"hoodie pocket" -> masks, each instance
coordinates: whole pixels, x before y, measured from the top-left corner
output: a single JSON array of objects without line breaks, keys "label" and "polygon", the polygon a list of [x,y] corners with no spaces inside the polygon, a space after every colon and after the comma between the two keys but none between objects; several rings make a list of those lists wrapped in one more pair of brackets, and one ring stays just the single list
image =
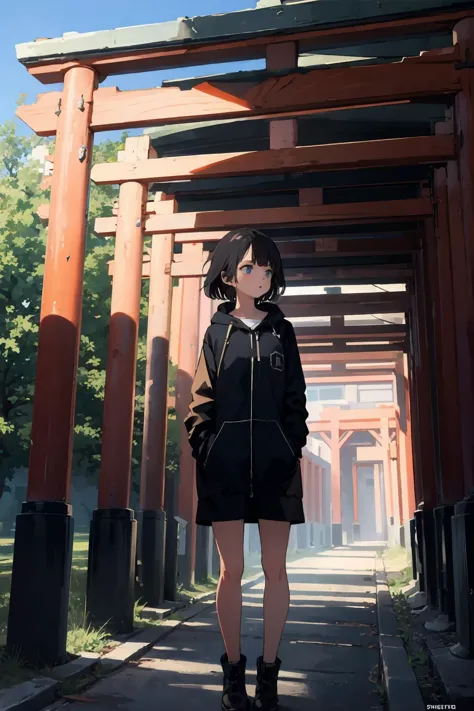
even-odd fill
[{"label": "hoodie pocket", "polygon": [[209,496],[224,493],[243,493],[248,489],[250,477],[250,420],[242,421],[227,421],[223,423],[214,439],[210,442],[206,459],[203,466],[203,480],[200,494]]},{"label": "hoodie pocket", "polygon": [[253,470],[255,483],[271,491],[277,490],[281,493],[286,493],[290,487],[297,468],[298,459],[281,426],[277,420],[254,420],[253,441],[254,463]]}]

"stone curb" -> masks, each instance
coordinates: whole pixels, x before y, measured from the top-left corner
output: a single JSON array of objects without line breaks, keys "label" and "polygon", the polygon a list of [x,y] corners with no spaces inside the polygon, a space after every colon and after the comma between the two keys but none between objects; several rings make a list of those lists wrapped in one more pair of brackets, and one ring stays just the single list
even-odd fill
[{"label": "stone curb", "polygon": [[398,626],[387,582],[387,578],[382,559],[376,558],[376,590],[380,656],[387,699],[387,705],[388,711],[425,711],[425,705],[413,670],[408,662],[408,657],[402,640],[398,633]]},{"label": "stone curb", "polygon": [[[215,601],[216,590],[194,597],[190,603],[177,602],[176,606],[160,612],[162,621],[158,628],[151,626],[132,634],[123,642],[103,656],[93,653],[84,652],[77,658],[66,664],[52,669],[47,676],[27,681],[4,690],[0,700],[0,711],[38,711],[56,700],[62,683],[83,678],[97,668],[107,673],[115,672],[128,662],[136,660],[145,654],[159,641],[185,622],[199,614]],[[242,592],[252,586],[254,582],[264,577],[262,572],[245,580],[242,586]],[[166,619],[174,614],[179,616],[175,619]]]},{"label": "stone curb", "polygon": [[474,659],[465,659],[454,656],[450,651],[449,647],[443,646],[439,647],[435,646],[433,638],[428,634],[425,639],[429,657],[430,668],[438,675],[445,692],[448,704],[456,707],[457,711],[471,711],[474,707]]},{"label": "stone curb", "polygon": [[55,701],[56,697],[56,693],[59,687],[59,682],[47,677],[38,677],[5,689],[1,691],[0,707],[0,711],[35,711]]}]

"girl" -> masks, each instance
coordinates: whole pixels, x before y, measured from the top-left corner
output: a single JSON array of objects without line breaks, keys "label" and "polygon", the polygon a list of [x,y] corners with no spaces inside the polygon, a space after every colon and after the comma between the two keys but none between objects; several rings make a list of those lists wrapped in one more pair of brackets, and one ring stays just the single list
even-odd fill
[{"label": "girl", "polygon": [[216,604],[219,622],[226,650],[221,659],[224,675],[222,711],[239,711],[250,708],[245,685],[246,657],[240,653],[244,523],[258,523],[262,550],[262,565],[265,575],[263,656],[257,659],[257,685],[253,708],[262,711],[278,709],[277,680],[281,662],[277,653],[289,606],[289,590],[285,564],[290,525],[304,522],[300,460],[307,436],[305,382],[293,327],[274,303],[285,290],[285,282],[280,254],[275,244],[269,237],[253,229],[241,229],[230,232],[220,240],[213,253],[204,286],[206,297],[228,301],[219,306],[206,333],[192,388],[192,402],[185,423],[197,468],[198,505],[196,524],[212,525],[221,565]]}]

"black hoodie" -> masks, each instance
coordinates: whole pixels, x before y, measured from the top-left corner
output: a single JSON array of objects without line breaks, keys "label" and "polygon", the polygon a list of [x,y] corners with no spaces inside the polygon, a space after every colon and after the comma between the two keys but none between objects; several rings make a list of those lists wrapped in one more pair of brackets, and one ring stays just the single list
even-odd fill
[{"label": "black hoodie", "polygon": [[220,305],[206,332],[192,388],[192,402],[185,422],[194,458],[197,462],[197,481],[198,495],[203,498],[217,494],[284,495],[301,495],[301,478],[299,462],[308,433],[304,376],[293,326],[275,304],[265,303],[259,306],[263,319],[254,330],[229,313],[235,308],[235,303],[227,302]]}]

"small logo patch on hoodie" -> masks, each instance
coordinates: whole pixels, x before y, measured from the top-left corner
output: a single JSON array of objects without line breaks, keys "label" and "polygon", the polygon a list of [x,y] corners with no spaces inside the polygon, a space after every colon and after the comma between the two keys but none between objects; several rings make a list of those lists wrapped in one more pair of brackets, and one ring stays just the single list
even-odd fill
[{"label": "small logo patch on hoodie", "polygon": [[273,369],[279,371],[284,371],[284,356],[281,352],[275,351],[270,354],[270,364]]}]

